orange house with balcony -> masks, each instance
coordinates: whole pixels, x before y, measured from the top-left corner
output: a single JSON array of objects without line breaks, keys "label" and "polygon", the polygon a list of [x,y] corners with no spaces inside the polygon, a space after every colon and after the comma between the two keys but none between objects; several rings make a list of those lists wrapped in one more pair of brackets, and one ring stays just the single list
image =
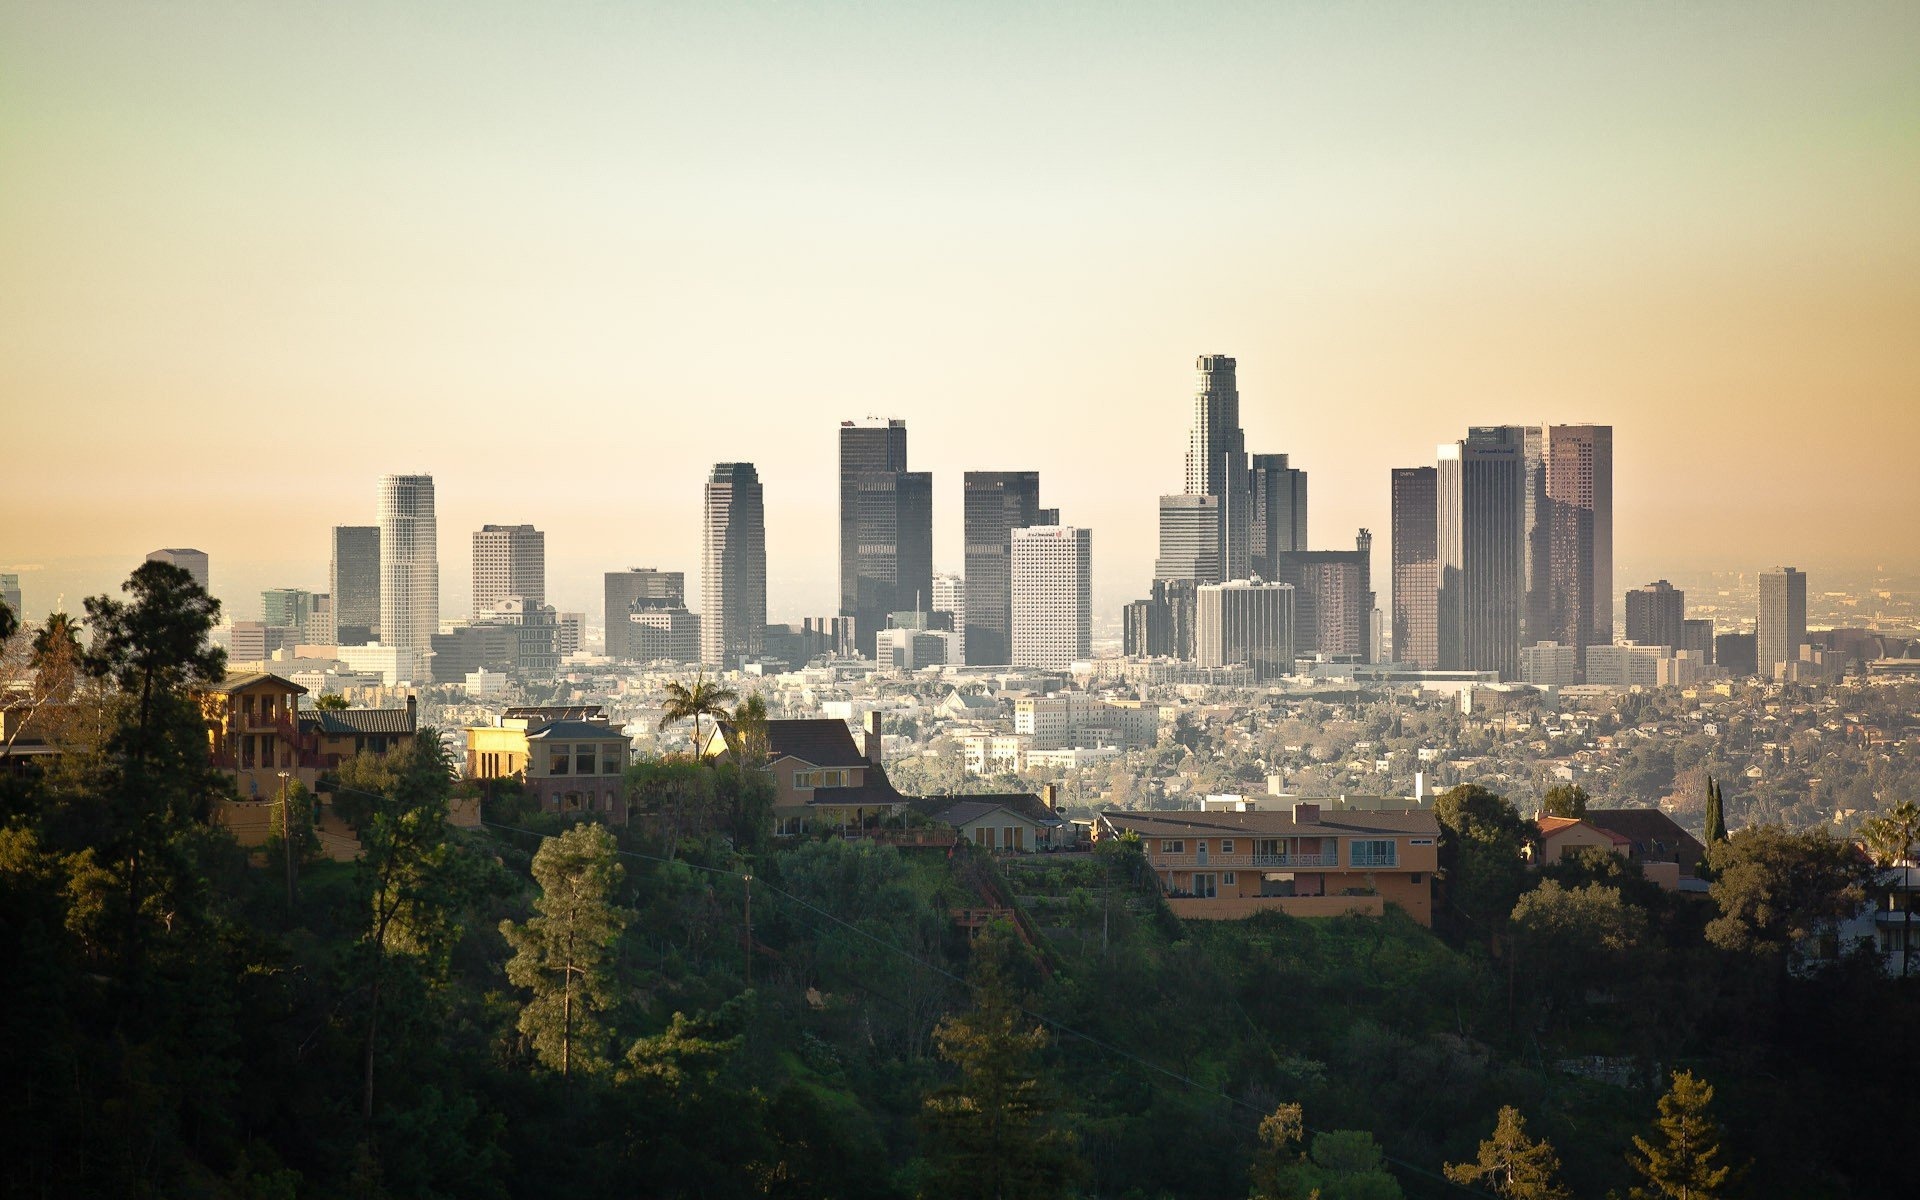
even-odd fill
[{"label": "orange house with balcony", "polygon": [[1322,812],[1318,804],[1302,803],[1289,812],[1104,811],[1095,822],[1095,841],[1135,833],[1175,916],[1193,919],[1239,919],[1267,910],[1297,916],[1382,915],[1388,903],[1397,905],[1422,925],[1431,927],[1433,878],[1438,862],[1439,824],[1431,812]]},{"label": "orange house with balcony", "polygon": [[303,753],[299,725],[298,699],[308,689],[272,674],[233,674],[201,695],[202,712],[206,720],[212,764],[232,778],[240,801],[277,801],[281,792],[282,772],[311,789],[318,777],[321,763],[311,752]]}]

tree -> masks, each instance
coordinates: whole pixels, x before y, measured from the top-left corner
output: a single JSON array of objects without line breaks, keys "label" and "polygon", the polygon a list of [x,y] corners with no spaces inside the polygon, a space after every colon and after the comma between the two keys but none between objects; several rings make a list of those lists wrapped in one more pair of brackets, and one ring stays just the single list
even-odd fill
[{"label": "tree", "polygon": [[1550,1142],[1527,1138],[1524,1119],[1516,1107],[1504,1106],[1500,1109],[1492,1136],[1479,1144],[1477,1160],[1471,1163],[1447,1164],[1444,1168],[1445,1176],[1453,1182],[1469,1186],[1484,1183],[1497,1195],[1514,1200],[1571,1200],[1571,1193],[1558,1179],[1560,1161]]},{"label": "tree", "polygon": [[1258,1132],[1260,1145],[1253,1164],[1252,1200],[1399,1200],[1403,1193],[1391,1173],[1386,1170],[1384,1156],[1370,1132],[1354,1130],[1337,1130],[1315,1134],[1309,1153],[1301,1148],[1305,1131],[1300,1104],[1283,1104],[1261,1122]]},{"label": "tree", "polygon": [[1672,1073],[1670,1090],[1658,1101],[1659,1116],[1654,1125],[1660,1142],[1633,1136],[1635,1150],[1627,1154],[1629,1165],[1647,1181],[1648,1187],[1634,1187],[1630,1194],[1637,1200],[1669,1198],[1676,1200],[1710,1200],[1723,1194],[1722,1189],[1733,1172],[1730,1166],[1714,1164],[1721,1151],[1721,1128],[1707,1111],[1714,1094],[1713,1086],[1683,1070]]},{"label": "tree", "polygon": [[[1903,883],[1914,868],[1914,848],[1920,841],[1920,807],[1911,801],[1903,801],[1882,815],[1864,822],[1860,828],[1859,833],[1876,865],[1882,868],[1900,867],[1903,873]],[[1902,955],[1902,976],[1906,976],[1913,954],[1911,932],[1912,905],[1910,901],[1902,905],[1904,933],[1902,944],[1907,950]]]},{"label": "tree", "polygon": [[19,620],[18,616],[2,597],[0,600],[0,644],[12,638],[19,627]]},{"label": "tree", "polygon": [[1546,1015],[1568,1009],[1592,990],[1606,987],[1632,975],[1621,969],[1624,957],[1642,940],[1646,924],[1644,912],[1623,901],[1621,891],[1595,883],[1569,889],[1550,879],[1520,897],[1512,912],[1515,963],[1511,964],[1525,979],[1524,988],[1538,999]]},{"label": "tree", "polygon": [[1703,840],[1708,849],[1728,839],[1724,816],[1724,801],[1719,783],[1710,774],[1707,779],[1707,790]]},{"label": "tree", "polygon": [[714,681],[708,681],[702,672],[691,686],[675,681],[666,684],[667,697],[656,729],[664,731],[672,725],[689,720],[693,722],[693,753],[697,760],[703,755],[702,721],[708,717],[719,723],[731,717],[727,704],[737,699],[737,692]]},{"label": "tree", "polygon": [[1434,812],[1442,828],[1441,862],[1448,873],[1447,893],[1449,908],[1483,933],[1504,922],[1529,881],[1524,851],[1538,839],[1538,829],[1501,796],[1476,785],[1463,785],[1447,790],[1436,799]]},{"label": "tree", "polygon": [[349,708],[349,704],[345,697],[337,693],[324,693],[315,700],[315,709],[319,711],[343,711]]},{"label": "tree", "polygon": [[517,1022],[542,1062],[570,1077],[579,1045],[581,1067],[592,1071],[604,1065],[598,1046],[604,1039],[597,1017],[613,1002],[613,946],[633,914],[614,902],[623,873],[613,836],[599,824],[581,824],[543,842],[532,863],[532,873],[542,892],[534,902],[539,914],[522,925],[506,920],[499,929],[516,952],[505,968],[510,982],[533,993]]},{"label": "tree", "polygon": [[1044,1027],[1029,1024],[1016,1002],[1014,988],[992,939],[1002,935],[989,934],[976,943],[970,981],[975,993],[971,1010],[942,1020],[934,1034],[940,1057],[958,1068],[958,1079],[931,1092],[924,1100],[922,1118],[935,1195],[990,1200],[1018,1200],[1059,1195],[1073,1162],[1065,1135],[1053,1127],[1053,1101],[1040,1076],[1038,1059],[1050,1040]]},{"label": "tree", "polygon": [[1543,797],[1541,811],[1542,817],[1583,818],[1588,808],[1589,797],[1585,789],[1577,785],[1557,784],[1547,790]]},{"label": "tree", "polygon": [[54,715],[73,698],[83,676],[86,656],[78,638],[76,622],[64,611],[51,614],[29,643],[23,639],[8,646],[6,638],[0,638],[0,686],[9,691],[9,706],[13,713],[4,743],[0,743],[0,759],[9,755],[21,734],[31,725],[41,740],[65,742],[70,722]]},{"label": "tree", "polygon": [[731,727],[726,738],[729,751],[736,763],[745,766],[758,766],[764,763],[769,750],[768,713],[765,699],[761,693],[755,691],[736,707],[731,715]]},{"label": "tree", "polygon": [[1767,825],[1746,827],[1709,850],[1709,865],[1716,874],[1709,891],[1722,914],[1707,925],[1706,938],[1723,949],[1744,952],[1802,954],[1811,939],[1832,933],[1839,923],[1855,915],[1865,902],[1866,886],[1873,874],[1872,864],[1854,852],[1853,846],[1820,828],[1793,834],[1777,826]]}]

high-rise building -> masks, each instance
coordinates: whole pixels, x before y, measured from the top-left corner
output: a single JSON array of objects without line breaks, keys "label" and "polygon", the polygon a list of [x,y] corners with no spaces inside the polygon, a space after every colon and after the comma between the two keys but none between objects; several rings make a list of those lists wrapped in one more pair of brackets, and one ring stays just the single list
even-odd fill
[{"label": "high-rise building", "polygon": [[1729,632],[1715,636],[1713,662],[1729,674],[1738,677],[1758,675],[1757,637],[1752,633]]},{"label": "high-rise building", "polygon": [[168,548],[152,551],[146,557],[147,562],[165,562],[187,571],[201,588],[210,593],[209,556],[203,551],[191,548]]},{"label": "high-rise building", "polygon": [[1524,431],[1517,426],[1471,428],[1467,439],[1439,447],[1436,480],[1436,535],[1439,567],[1437,637],[1440,669],[1496,671],[1505,679],[1518,679],[1523,594],[1525,491]]},{"label": "high-rise building", "polygon": [[1625,634],[1628,642],[1644,645],[1666,646],[1675,649],[1683,649],[1685,593],[1664,579],[1628,591],[1626,595]]},{"label": "high-rise building", "polygon": [[1335,661],[1372,661],[1371,621],[1375,598],[1371,585],[1372,538],[1369,530],[1361,529],[1357,535],[1354,551],[1281,551],[1276,557],[1272,581],[1292,585],[1292,651],[1295,656],[1324,655]]},{"label": "high-rise building", "polygon": [[1206,495],[1178,494],[1161,496],[1159,504],[1159,551],[1154,570],[1155,579],[1166,581],[1186,581],[1197,585],[1221,582],[1223,578],[1221,536],[1220,497]]},{"label": "high-rise building", "polygon": [[762,487],[753,463],[718,463],[713,468],[705,489],[705,536],[702,583],[701,661],[728,669],[738,667],[740,660],[761,655],[767,618],[765,525]]},{"label": "high-rise building", "polygon": [[622,572],[607,572],[604,576],[603,622],[606,634],[605,652],[611,658],[647,660],[634,652],[630,642],[631,624],[629,617],[637,610],[685,609],[684,573],[634,567]]},{"label": "high-rise building", "polygon": [[1026,526],[1012,531],[1011,613],[1012,665],[1063,671],[1074,662],[1091,657],[1090,564],[1091,530],[1072,526]]},{"label": "high-rise building", "polygon": [[558,656],[563,659],[582,650],[584,645],[586,613],[577,611],[557,612],[558,631],[556,648]]},{"label": "high-rise building", "polygon": [[1708,664],[1716,664],[1715,645],[1715,627],[1711,618],[1688,618],[1682,622],[1682,642],[1679,649],[1686,650],[1701,662]]},{"label": "high-rise building", "polygon": [[296,588],[275,588],[262,591],[262,620],[266,626],[299,631],[304,630],[307,620],[315,610],[315,595],[306,589]]},{"label": "high-rise building", "polygon": [[1392,543],[1390,548],[1393,619],[1393,658],[1424,669],[1438,668],[1438,564],[1436,510],[1437,470],[1433,467],[1394,468],[1391,477]]},{"label": "high-rise building", "polygon": [[1546,640],[1523,647],[1521,653],[1522,662],[1521,681],[1543,686],[1568,686],[1578,682],[1578,666],[1575,648]]},{"label": "high-rise building", "polygon": [[486,524],[472,535],[472,613],[477,619],[493,614],[502,600],[518,597],[532,610],[545,604],[545,534],[530,524],[512,525]]},{"label": "high-rise building", "polygon": [[1057,520],[1043,521],[1039,501],[1039,474],[1032,471],[982,472],[965,472],[963,516],[966,591],[969,602],[966,661],[970,665],[1004,665],[1011,662],[1011,534],[1014,529],[1043,524],[1057,524]]},{"label": "high-rise building", "polygon": [[434,484],[431,475],[391,475],[382,477],[380,501],[381,609],[380,629],[383,644],[418,657],[430,653],[432,637],[439,625],[439,582],[437,556],[437,527]]},{"label": "high-rise building", "polygon": [[6,573],[0,575],[0,602],[4,602],[18,623],[25,625],[25,620],[22,595],[18,574]]},{"label": "high-rise building", "polygon": [[1796,661],[1800,656],[1800,647],[1807,643],[1807,583],[1805,574],[1794,567],[1777,567],[1759,575],[1759,606],[1756,630],[1756,672],[1764,679],[1774,678],[1780,665]]},{"label": "high-rise building", "polygon": [[1575,646],[1583,656],[1586,645],[1610,645],[1614,639],[1613,580],[1613,428],[1602,425],[1547,426],[1543,433],[1544,449],[1547,561],[1545,575],[1547,593],[1542,604],[1545,626],[1538,640],[1550,638]]},{"label": "high-rise building", "polygon": [[1252,504],[1248,458],[1240,420],[1236,359],[1222,355],[1205,355],[1195,362],[1198,376],[1185,467],[1185,493],[1219,498],[1221,569],[1226,579],[1246,578],[1250,571]]},{"label": "high-rise building", "polygon": [[1523,430],[1523,442],[1525,511],[1523,521],[1523,602],[1521,616],[1522,646],[1531,646],[1557,637],[1557,629],[1552,619],[1550,566],[1552,543],[1551,508],[1547,493],[1546,448],[1547,433],[1544,426],[1525,426]]},{"label": "high-rise building", "polygon": [[381,559],[380,528],[376,526],[334,526],[331,531],[330,580],[335,644],[360,645],[371,643],[379,637],[381,614]]},{"label": "high-rise building", "polygon": [[1169,654],[1169,610],[1165,598],[1165,581],[1155,580],[1152,585],[1155,595],[1147,599],[1131,602],[1123,608],[1123,654],[1130,658],[1163,657]]},{"label": "high-rise building", "polygon": [[1279,554],[1304,551],[1309,548],[1307,535],[1308,513],[1307,472],[1290,467],[1287,454],[1256,454],[1251,456],[1250,483],[1251,492],[1250,573],[1267,581],[1274,579]]},{"label": "high-rise building", "polygon": [[1236,580],[1197,588],[1196,613],[1196,662],[1203,667],[1245,666],[1251,668],[1256,682],[1293,674],[1295,653],[1293,644],[1295,588],[1288,584]]},{"label": "high-rise building", "polygon": [[923,610],[930,600],[932,568],[932,475],[907,470],[907,432],[904,420],[871,417],[862,421],[843,421],[840,427],[840,535],[841,615],[855,618],[860,653],[872,656],[875,636],[890,611]]},{"label": "high-rise building", "polygon": [[[967,590],[964,576],[949,573],[934,574],[932,585],[932,610],[936,613],[947,613],[956,637],[957,662],[965,662],[967,634]],[[1010,590],[1009,586],[1008,608],[1010,622]],[[1009,538],[1009,572],[1010,568],[1010,542]]]}]

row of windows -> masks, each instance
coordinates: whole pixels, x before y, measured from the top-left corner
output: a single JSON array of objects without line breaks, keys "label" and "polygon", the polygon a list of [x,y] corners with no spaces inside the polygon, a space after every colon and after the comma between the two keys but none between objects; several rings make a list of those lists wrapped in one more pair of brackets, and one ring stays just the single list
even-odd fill
[{"label": "row of windows", "polygon": [[[1392,839],[1356,839],[1349,842],[1349,864],[1356,868],[1397,867],[1397,842]],[[1186,839],[1162,839],[1159,843],[1161,854],[1183,854],[1187,852]],[[1237,852],[1235,839],[1219,839],[1219,854],[1228,855]],[[1196,852],[1203,857],[1208,853],[1208,840],[1202,839],[1196,842]],[[1269,842],[1261,842],[1255,853],[1281,853],[1279,849],[1269,849]],[[1431,844],[1431,839],[1421,839],[1422,844]]]},{"label": "row of windows", "polygon": [[548,775],[555,776],[578,775],[582,776],[603,775],[620,775],[624,769],[623,754],[614,746],[599,747],[591,742],[574,747],[563,744],[549,746]]},{"label": "row of windows", "polygon": [[794,776],[794,788],[799,790],[850,786],[850,771],[846,769],[817,769],[796,772]]}]

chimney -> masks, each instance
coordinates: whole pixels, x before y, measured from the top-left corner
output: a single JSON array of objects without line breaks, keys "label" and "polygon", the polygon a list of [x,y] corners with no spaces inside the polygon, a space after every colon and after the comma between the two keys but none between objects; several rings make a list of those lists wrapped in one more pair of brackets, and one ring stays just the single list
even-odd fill
[{"label": "chimney", "polygon": [[1321,818],[1321,805],[1316,802],[1302,802],[1295,805],[1293,811],[1293,819],[1296,824],[1318,823]]},{"label": "chimney", "polygon": [[1050,812],[1058,813],[1057,798],[1057,786],[1052,783],[1043,784],[1041,796],[1042,802]]},{"label": "chimney", "polygon": [[876,711],[865,713],[864,722],[864,739],[863,753],[867,761],[877,766],[881,765],[883,757],[882,740],[882,714]]},{"label": "chimney", "polygon": [[410,731],[417,729],[417,700],[415,694],[409,693],[406,698],[407,725]]},{"label": "chimney", "polygon": [[1415,773],[1414,785],[1415,783],[1414,798],[1416,807],[1424,807],[1426,800],[1426,782],[1424,770]]}]

